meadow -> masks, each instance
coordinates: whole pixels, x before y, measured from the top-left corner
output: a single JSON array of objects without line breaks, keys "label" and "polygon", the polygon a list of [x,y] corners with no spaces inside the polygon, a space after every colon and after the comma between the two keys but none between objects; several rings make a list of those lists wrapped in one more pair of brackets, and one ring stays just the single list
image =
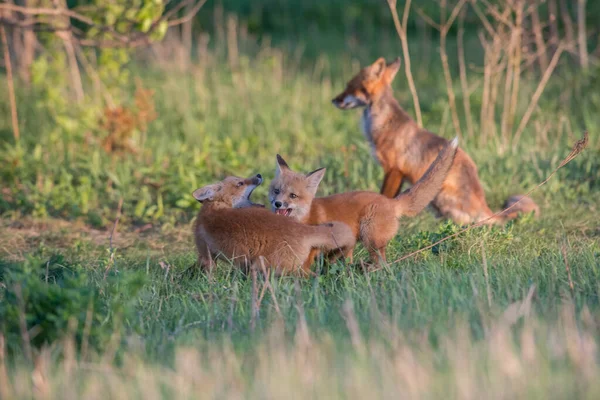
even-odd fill
[{"label": "meadow", "polygon": [[[401,229],[387,249],[389,263],[375,272],[366,272],[367,251],[359,247],[353,264],[316,262],[313,278],[260,276],[254,281],[223,261],[211,275],[196,269],[191,225],[200,206],[190,194],[197,188],[230,175],[262,174],[267,181],[253,193],[253,201],[266,203],[267,186],[275,171],[275,154],[282,154],[293,169],[304,171],[328,167],[318,195],[358,189],[378,191],[384,176],[359,128],[360,111],[338,111],[330,102],[358,70],[380,56],[405,58],[387,4],[358,0],[340,10],[339,2],[262,2],[252,7],[230,0],[220,6],[208,3],[197,18],[201,30],[189,55],[176,34],[135,53],[117,75],[84,73],[85,100],[77,106],[69,97],[69,84],[53,65],[59,57],[36,63],[32,85],[15,84],[21,138],[14,139],[8,96],[0,95],[0,398],[490,398],[598,398],[600,394],[600,224],[599,65],[595,59],[583,70],[574,51],[563,51],[538,97],[545,71],[526,65],[517,88],[504,69],[486,76],[486,54],[481,44],[479,19],[470,11],[462,29],[451,28],[447,38],[448,69],[440,62],[440,34],[412,13],[408,28],[410,56],[424,127],[448,139],[460,133],[460,145],[476,162],[490,208],[498,211],[508,195],[528,192],[550,175],[586,130],[590,134],[587,148],[531,194],[542,210],[539,219],[528,214],[501,227],[477,227],[411,257],[396,261],[463,228],[425,212],[415,218],[402,220]],[[396,99],[414,117],[415,109],[407,78],[401,69],[393,84]],[[422,12],[439,20],[438,2],[424,2]],[[450,106],[446,74],[450,70],[456,107]],[[513,59],[498,49],[500,66]],[[588,21],[598,14],[597,5],[589,4]],[[111,112],[105,103],[120,104],[120,112]],[[465,65],[466,87],[460,77]],[[3,73],[0,88],[8,84]]]}]

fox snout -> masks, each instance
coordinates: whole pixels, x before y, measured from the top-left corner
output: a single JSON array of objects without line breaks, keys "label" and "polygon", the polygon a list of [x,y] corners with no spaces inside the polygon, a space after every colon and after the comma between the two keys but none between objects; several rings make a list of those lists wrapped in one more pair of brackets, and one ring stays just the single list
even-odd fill
[{"label": "fox snout", "polygon": [[339,109],[344,110],[351,109],[364,106],[367,104],[365,100],[356,96],[344,92],[338,96],[332,99],[332,104]]},{"label": "fox snout", "polygon": [[332,104],[336,107],[343,110],[346,109],[351,108],[352,102],[348,101],[351,96],[347,95],[345,92],[332,99]]},{"label": "fox snout", "polygon": [[258,186],[262,184],[263,180],[261,174],[258,174],[253,177],[248,179],[247,185],[248,184],[250,184]]}]

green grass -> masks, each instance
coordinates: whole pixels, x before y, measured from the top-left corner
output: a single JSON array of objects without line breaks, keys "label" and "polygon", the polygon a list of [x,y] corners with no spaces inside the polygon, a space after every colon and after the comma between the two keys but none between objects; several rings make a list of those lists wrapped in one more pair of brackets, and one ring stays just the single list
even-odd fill
[{"label": "green grass", "polygon": [[[251,322],[252,281],[223,262],[210,277],[191,268],[195,260],[191,224],[199,206],[191,197],[192,190],[230,174],[243,176],[259,172],[269,180],[274,174],[276,152],[282,154],[294,169],[306,171],[325,166],[328,171],[318,193],[324,195],[354,189],[377,190],[383,176],[358,128],[359,113],[338,111],[329,103],[357,69],[381,54],[397,54],[399,46],[393,38],[373,49],[365,47],[356,55],[311,57],[319,43],[310,43],[308,53],[295,60],[293,47],[261,47],[255,42],[241,43],[241,68],[232,72],[217,44],[209,61],[179,73],[172,65],[130,66],[130,71],[154,91],[158,117],[143,134],[135,134],[138,155],[107,154],[99,144],[103,134],[75,105],[68,115],[76,121],[72,130],[59,123],[37,88],[17,87],[22,139],[18,145],[11,138],[8,99],[0,97],[0,308],[7,360],[0,358],[1,397],[84,396],[94,391],[113,397],[283,397],[358,398],[398,393],[411,398],[471,398],[484,392],[491,398],[594,398],[598,396],[598,346],[600,342],[600,240],[598,119],[594,116],[600,100],[596,75],[586,76],[565,63],[552,78],[533,119],[514,150],[499,151],[499,139],[481,132],[460,142],[476,163],[490,206],[496,210],[510,194],[526,192],[550,174],[585,128],[590,132],[590,147],[532,195],[541,207],[542,218],[524,217],[503,227],[476,228],[403,262],[393,261],[460,229],[427,213],[403,221],[399,232],[388,248],[389,265],[377,272],[364,273],[365,251],[360,247],[353,265],[314,266],[322,273],[309,279],[270,278],[271,292],[259,276],[258,291],[265,290],[254,329]],[[421,54],[416,40],[413,65],[427,128],[448,138],[454,136],[441,70],[431,42],[431,54]],[[35,349],[36,365],[29,364],[19,321],[24,315],[33,344],[48,341],[42,350]],[[518,117],[522,116],[537,82],[534,74],[525,76]],[[412,113],[412,102],[401,72],[394,83],[396,97]],[[120,199],[124,204],[112,247],[108,244]],[[266,201],[266,184],[253,194],[254,201]],[[125,88],[126,102],[132,102],[134,83]],[[481,93],[476,90],[471,99],[477,113]],[[57,331],[39,331],[40,319]],[[96,328],[85,334],[86,320]]]}]

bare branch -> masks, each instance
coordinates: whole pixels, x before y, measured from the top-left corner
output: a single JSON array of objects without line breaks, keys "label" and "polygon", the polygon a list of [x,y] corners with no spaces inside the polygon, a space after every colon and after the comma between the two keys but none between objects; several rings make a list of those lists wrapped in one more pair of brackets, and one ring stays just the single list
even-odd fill
[{"label": "bare branch", "polygon": [[[129,33],[119,33],[112,26],[99,24],[95,22],[89,17],[80,12],[90,11],[83,7],[77,10],[64,8],[27,7],[4,3],[0,4],[0,25],[5,25],[19,29],[72,34],[72,42],[81,46],[96,47],[136,47],[151,44],[151,36],[164,22],[169,27],[176,26],[190,21],[199,11],[208,0],[184,0],[155,20],[146,32],[133,31],[135,24],[132,20]],[[68,24],[64,26],[65,18],[70,18],[81,23],[90,28],[96,28],[99,32],[106,33],[107,37],[100,39],[85,37],[86,30],[76,30]],[[6,14],[14,13],[21,16],[29,16],[30,18],[23,20],[8,17],[1,12],[6,10]],[[185,15],[178,18],[173,19],[179,11],[185,8]]]}]

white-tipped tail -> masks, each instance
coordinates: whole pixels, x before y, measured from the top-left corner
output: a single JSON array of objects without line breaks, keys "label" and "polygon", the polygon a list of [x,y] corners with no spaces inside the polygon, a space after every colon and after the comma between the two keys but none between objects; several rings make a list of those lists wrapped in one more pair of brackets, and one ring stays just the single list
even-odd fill
[{"label": "white-tipped tail", "polygon": [[458,138],[457,136],[453,138],[450,143],[451,147],[456,148],[458,147]]}]

